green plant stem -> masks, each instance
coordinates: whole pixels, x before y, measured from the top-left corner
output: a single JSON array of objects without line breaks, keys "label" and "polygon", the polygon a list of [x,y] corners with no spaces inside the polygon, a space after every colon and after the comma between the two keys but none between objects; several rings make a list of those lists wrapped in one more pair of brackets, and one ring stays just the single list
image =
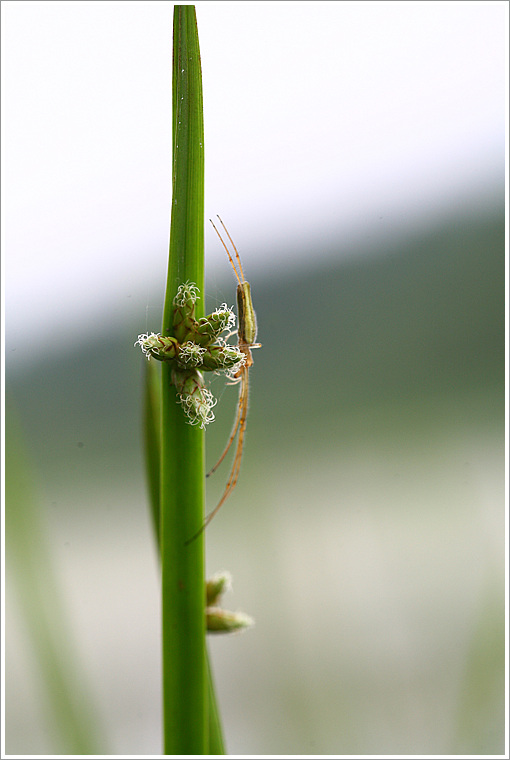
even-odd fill
[{"label": "green plant stem", "polygon": [[[145,425],[145,445],[147,474],[151,507],[151,512],[156,539],[159,549],[159,530],[160,516],[159,495],[160,476],[159,472],[160,464],[160,445],[161,391],[159,367],[155,362],[145,362],[147,370],[145,381],[145,409],[144,413]],[[223,736],[208,653],[206,652],[208,675],[208,712],[209,734],[209,754],[214,755],[222,755],[226,754]]]},{"label": "green plant stem", "polygon": [[[200,529],[204,518],[205,463],[203,430],[186,423],[182,410],[176,402],[176,394],[171,382],[171,367],[164,362],[162,368],[160,502],[160,542],[162,573],[164,754],[208,754],[208,682],[205,645],[204,586],[204,534],[186,546],[186,541]],[[163,325],[163,335],[172,335],[173,299],[181,282],[192,281],[204,292],[204,184],[203,115],[201,69],[195,10],[193,6],[175,6],[174,11],[173,98],[173,184],[169,263]],[[197,316],[203,315],[203,301],[198,301]]]}]

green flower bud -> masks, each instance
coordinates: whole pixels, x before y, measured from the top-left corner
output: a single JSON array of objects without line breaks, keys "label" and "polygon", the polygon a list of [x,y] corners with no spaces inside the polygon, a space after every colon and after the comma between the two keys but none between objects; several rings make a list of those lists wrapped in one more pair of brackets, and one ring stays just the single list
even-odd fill
[{"label": "green flower bud", "polygon": [[185,370],[174,367],[172,370],[172,381],[176,388],[178,395],[178,403],[180,403],[188,419],[189,424],[199,424],[201,428],[205,428],[206,425],[214,420],[214,415],[211,411],[216,402],[211,392],[205,386],[203,377],[197,369]]},{"label": "green flower bud", "polygon": [[173,301],[174,308],[173,319],[174,334],[180,343],[184,343],[188,340],[192,339],[196,330],[195,311],[195,306],[196,302],[199,298],[199,288],[193,283],[187,282],[179,286],[177,293]]},{"label": "green flower bud", "polygon": [[240,351],[238,347],[226,344],[209,346],[205,351],[202,358],[202,368],[208,371],[231,370],[235,367],[235,372],[243,365],[246,359],[245,355]]},{"label": "green flower bud", "polygon": [[217,607],[206,607],[206,628],[208,632],[217,633],[228,633],[238,631],[250,627],[254,624],[254,620],[249,616],[241,612],[233,612]]},{"label": "green flower bud", "polygon": [[227,330],[231,331],[235,324],[235,316],[232,310],[224,303],[210,315],[199,319],[196,325],[196,330],[195,341],[201,345],[206,346],[217,340],[221,333]]},{"label": "green flower bud", "polygon": [[203,356],[207,350],[191,341],[188,341],[180,346],[177,361],[180,366],[185,369],[191,369],[202,365],[203,361]]},{"label": "green flower bud", "polygon": [[231,589],[231,575],[227,571],[223,571],[214,575],[214,576],[206,581],[206,606],[208,607],[215,606],[218,602],[221,595]]},{"label": "green flower bud", "polygon": [[176,358],[179,347],[176,339],[172,337],[164,337],[159,334],[153,333],[149,334],[140,334],[134,345],[140,345],[142,351],[148,360],[152,357],[161,361],[168,361]]},{"label": "green flower bud", "polygon": [[190,312],[194,310],[196,302],[200,298],[199,294],[200,290],[196,284],[188,281],[187,282],[179,286],[176,295],[173,300],[174,307],[187,308]]}]

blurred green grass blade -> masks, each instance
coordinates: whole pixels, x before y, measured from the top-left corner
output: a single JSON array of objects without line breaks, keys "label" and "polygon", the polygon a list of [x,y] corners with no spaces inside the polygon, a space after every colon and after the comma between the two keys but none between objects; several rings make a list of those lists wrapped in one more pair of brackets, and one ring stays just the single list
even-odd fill
[{"label": "blurred green grass blade", "polygon": [[30,486],[30,472],[25,459],[21,436],[11,408],[6,412],[6,425],[5,496],[6,560],[9,594],[15,592],[43,683],[44,695],[42,702],[43,711],[49,718],[60,754],[73,755],[104,755],[106,748],[97,717],[82,676],[80,658],[74,650],[63,607],[38,507]]},{"label": "blurred green grass blade", "polygon": [[208,683],[208,693],[209,697],[208,712],[209,734],[209,753],[212,755],[226,755],[221,723],[216,698],[212,673],[209,657],[207,653]]},{"label": "blurred green grass blade", "polygon": [[[172,384],[170,367],[166,363],[162,365],[160,502],[161,512],[160,538],[162,573],[164,753],[169,754],[208,754],[208,685],[205,641],[204,534],[186,546],[186,541],[200,529],[204,518],[205,476],[204,431],[187,424]],[[169,261],[162,334],[172,335],[173,299],[181,282],[192,281],[197,285],[203,298],[204,286],[204,152],[202,84],[199,45],[194,6],[174,6],[173,87],[173,117],[172,206]],[[198,300],[197,316],[203,315],[203,300]]]}]

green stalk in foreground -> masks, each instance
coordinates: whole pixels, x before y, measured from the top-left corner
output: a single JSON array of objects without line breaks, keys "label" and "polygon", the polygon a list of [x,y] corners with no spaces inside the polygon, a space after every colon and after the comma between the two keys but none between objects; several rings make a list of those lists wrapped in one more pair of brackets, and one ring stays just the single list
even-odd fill
[{"label": "green stalk in foreground", "polygon": [[[204,518],[205,462],[203,429],[187,423],[181,407],[176,402],[176,390],[172,383],[170,365],[162,363],[160,500],[160,544],[162,569],[163,709],[165,754],[208,754],[208,678],[205,645],[204,535],[187,545],[186,541],[200,529]],[[196,284],[202,295],[204,291],[204,142],[201,68],[195,6],[174,6],[173,97],[173,184],[169,263],[162,335],[173,335],[173,300],[180,284],[190,281]],[[197,317],[203,316],[203,299],[197,302]]]},{"label": "green stalk in foreground", "polygon": [[254,622],[246,614],[223,609],[220,598],[230,585],[230,575],[221,572],[204,584],[204,449],[203,428],[215,418],[211,410],[216,402],[205,384],[202,372],[224,373],[229,378],[237,377],[247,360],[243,345],[234,346],[226,343],[223,333],[230,334],[235,322],[233,311],[224,304],[207,316],[203,316],[203,211],[204,177],[201,73],[195,13],[193,6],[176,6],[174,15],[173,99],[173,192],[168,279],[162,332],[139,335],[137,342],[146,358],[161,361],[161,379],[154,363],[147,365],[145,404],[145,438],[146,462],[153,522],[160,550],[162,569],[164,732],[166,754],[225,754],[222,734],[205,644],[205,629],[213,633],[230,633],[250,626]]},{"label": "green stalk in foreground", "polygon": [[[153,523],[157,540],[159,544],[160,506],[159,502],[160,464],[160,441],[161,433],[160,429],[161,409],[160,386],[160,373],[155,362],[146,363],[145,396],[145,437],[146,465]],[[209,755],[222,755],[226,754],[215,694],[211,670],[208,663],[208,714],[209,736]]]}]

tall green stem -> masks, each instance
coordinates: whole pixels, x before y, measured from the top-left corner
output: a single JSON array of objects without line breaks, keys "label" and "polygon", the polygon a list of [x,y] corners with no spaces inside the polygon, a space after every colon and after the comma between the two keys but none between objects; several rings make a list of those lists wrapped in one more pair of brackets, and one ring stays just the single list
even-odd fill
[{"label": "tall green stem", "polygon": [[[176,392],[171,382],[170,367],[162,363],[160,503],[160,540],[162,571],[164,754],[208,754],[207,669],[205,649],[204,584],[204,534],[190,543],[185,542],[201,528],[204,517],[204,485],[205,481],[204,434],[200,428],[187,424],[182,409],[176,402]],[[173,99],[173,184],[169,263],[162,334],[172,335],[173,299],[180,283],[192,281],[204,292],[204,152],[202,86],[198,34],[194,6],[176,6],[174,10]],[[197,317],[203,316],[203,300],[197,302]]]}]

